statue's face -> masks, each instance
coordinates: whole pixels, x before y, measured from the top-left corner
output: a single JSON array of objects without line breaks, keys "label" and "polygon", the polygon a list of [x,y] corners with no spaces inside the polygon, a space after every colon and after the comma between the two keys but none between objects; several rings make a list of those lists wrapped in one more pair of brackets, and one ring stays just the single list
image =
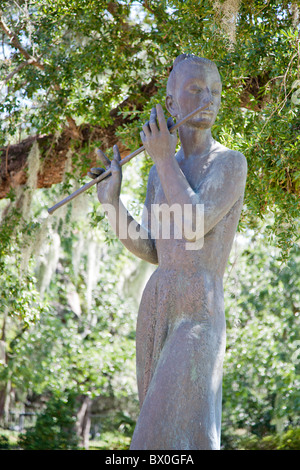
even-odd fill
[{"label": "statue's face", "polygon": [[219,73],[216,68],[210,68],[204,65],[194,63],[186,65],[184,63],[178,65],[182,68],[177,71],[176,87],[174,91],[174,106],[177,108],[176,113],[179,120],[188,114],[198,107],[208,102],[210,103],[208,108],[204,111],[198,114],[187,122],[186,126],[204,129],[209,128],[214,124],[221,102],[221,94],[222,86]]}]

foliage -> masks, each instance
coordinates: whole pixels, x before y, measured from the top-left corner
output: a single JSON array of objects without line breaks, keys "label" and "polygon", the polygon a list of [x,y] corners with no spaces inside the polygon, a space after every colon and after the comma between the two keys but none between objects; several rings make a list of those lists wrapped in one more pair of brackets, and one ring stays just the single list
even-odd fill
[{"label": "foliage", "polygon": [[[261,228],[258,222],[271,212],[274,216],[266,232],[277,241],[285,257],[294,239],[298,237],[300,128],[299,105],[291,98],[295,92],[293,85],[299,77],[299,41],[297,11],[297,2],[284,0],[265,3],[260,0],[245,2],[226,0],[222,2],[209,1],[136,1],[118,2],[87,0],[56,1],[19,1],[3,0],[1,6],[8,31],[19,31],[12,41],[8,34],[3,35],[3,57],[0,65],[5,87],[0,106],[3,115],[1,144],[10,143],[19,136],[61,131],[70,117],[76,122],[107,127],[112,121],[109,112],[126,97],[137,94],[140,86],[154,80],[158,90],[141,113],[134,105],[125,107],[120,113],[133,119],[116,132],[129,149],[138,146],[138,129],[147,118],[150,108],[157,102],[164,102],[166,80],[174,58],[184,52],[205,56],[215,61],[220,69],[224,85],[222,110],[214,130],[215,137],[223,143],[244,153],[248,161],[249,168],[243,217],[241,227]],[[143,172],[140,196],[144,196],[147,173]],[[78,157],[83,160],[86,150],[77,145]],[[25,62],[26,54],[32,59],[30,64]],[[146,161],[144,170],[152,163]]]},{"label": "foliage", "polygon": [[128,450],[130,446],[131,438],[125,435],[121,432],[116,432],[108,431],[101,434],[101,440],[90,441],[90,450]]},{"label": "foliage", "polygon": [[300,431],[299,427],[294,429],[290,429],[285,432],[281,434],[275,434],[268,435],[261,437],[255,435],[247,436],[239,436],[235,435],[231,436],[231,441],[227,443],[226,450],[299,450],[300,446]]},{"label": "foliage", "polygon": [[18,448],[18,432],[1,429],[0,436],[0,449],[13,450],[17,450]]},{"label": "foliage", "polygon": [[[3,220],[0,226],[1,249],[0,254],[0,283],[1,287],[0,304],[0,311],[14,316],[20,319],[27,326],[38,318],[43,308],[43,304],[38,302],[38,296],[35,277],[28,272],[23,272],[24,262],[24,245],[26,242],[26,238],[22,236],[26,230],[26,226],[21,224],[21,214],[14,206]],[[23,234],[20,230],[21,225],[23,228]],[[15,243],[11,243],[14,239]]]},{"label": "foliage", "polygon": [[299,426],[299,416],[294,412],[299,406],[299,323],[300,301],[299,290],[300,268],[300,249],[295,247],[292,252],[292,257],[287,265],[282,265],[278,259],[278,251],[269,249],[262,240],[253,236],[251,240],[246,240],[246,246],[233,256],[225,285],[227,325],[227,349],[225,357],[223,388],[223,428],[226,436],[226,430],[242,428],[261,437],[276,430],[280,432],[290,425]]},{"label": "foliage", "polygon": [[9,441],[8,437],[1,434],[0,437],[0,449],[9,449]]},{"label": "foliage", "polygon": [[38,416],[34,427],[26,430],[24,434],[20,436],[19,445],[26,450],[63,450],[78,449],[78,439],[75,431],[76,417],[76,405],[75,396],[69,395],[67,401],[61,399],[53,396],[48,402],[45,410],[41,412]]},{"label": "foliage", "polygon": [[[46,305],[37,322],[33,323],[14,340],[14,356],[7,366],[14,387],[31,390],[33,393],[42,394],[46,391],[63,395],[71,390],[75,393],[96,395],[110,393],[111,382],[120,379],[128,360],[130,362],[134,355],[134,326],[135,316],[130,299],[125,299],[119,282],[125,261],[130,270],[130,257],[124,258],[124,251],[121,244],[104,244],[107,236],[101,226],[92,228],[85,224],[86,213],[76,206],[76,213],[72,215],[72,205],[66,218],[72,229],[62,223],[61,218],[48,220],[47,231],[48,235],[32,259],[31,268],[37,279],[35,284],[39,291],[42,302]],[[132,377],[134,370],[129,364],[127,374]],[[131,388],[127,381],[127,394]],[[122,394],[126,391],[121,388],[118,393]],[[40,199],[37,191],[37,203]]]},{"label": "foliage", "polygon": [[132,436],[137,421],[127,414],[119,411],[119,412],[103,417],[101,421],[101,429],[100,433],[91,439],[89,448],[92,450],[127,450],[129,449]]}]

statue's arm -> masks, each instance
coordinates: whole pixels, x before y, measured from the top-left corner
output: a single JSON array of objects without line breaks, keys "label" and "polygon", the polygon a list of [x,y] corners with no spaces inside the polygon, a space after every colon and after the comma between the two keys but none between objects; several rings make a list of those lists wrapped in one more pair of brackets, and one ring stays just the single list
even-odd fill
[{"label": "statue's arm", "polygon": [[[150,171],[147,189],[147,194],[143,214],[143,220],[140,225],[132,216],[122,202],[120,197],[122,178],[122,170],[120,164],[121,158],[117,146],[114,146],[114,157],[111,162],[100,150],[99,157],[106,168],[111,168],[111,176],[103,180],[97,184],[97,188],[98,198],[103,208],[109,222],[113,230],[125,247],[135,255],[140,258],[154,264],[158,263],[155,241],[151,236],[151,229],[146,216],[150,211],[151,204],[154,190],[152,176],[152,172]],[[95,178],[105,170],[101,168],[92,168],[88,174],[91,178]]]},{"label": "statue's arm", "polygon": [[153,264],[158,264],[158,260],[155,241],[151,234],[151,206],[154,196],[153,171],[150,170],[147,187],[146,199],[145,200],[141,224],[138,223],[132,216],[123,204],[120,198],[115,206],[116,210],[116,224],[112,219],[110,222],[116,234],[125,247],[136,256],[144,260]]},{"label": "statue's arm", "polygon": [[[212,168],[197,190],[193,190],[190,185],[174,157],[157,162],[156,166],[161,177],[161,182],[169,205],[176,204],[181,204],[183,216],[181,230],[186,240],[193,241],[204,236],[224,217],[238,200],[243,197],[245,186],[247,171],[247,163],[245,157],[241,153],[228,150],[225,154],[219,157],[217,161],[213,163]],[[185,205],[189,206],[190,210],[186,212]]]},{"label": "statue's arm", "polygon": [[212,169],[204,179],[196,192],[196,201],[204,205],[204,235],[210,231],[218,222],[220,222],[238,200],[243,199],[244,195],[247,173],[247,162],[245,156],[239,152],[229,150],[224,155],[220,156],[213,166]]},{"label": "statue's arm", "polygon": [[[110,214],[107,210],[106,214],[112,228],[123,245],[136,256],[144,260],[153,264],[158,264],[157,252],[156,251],[155,241],[151,236],[150,231],[147,226],[143,222],[140,224],[134,219],[120,199],[114,206],[116,212],[110,216]],[[144,212],[145,214],[145,209],[144,209],[142,218],[145,219]]]}]

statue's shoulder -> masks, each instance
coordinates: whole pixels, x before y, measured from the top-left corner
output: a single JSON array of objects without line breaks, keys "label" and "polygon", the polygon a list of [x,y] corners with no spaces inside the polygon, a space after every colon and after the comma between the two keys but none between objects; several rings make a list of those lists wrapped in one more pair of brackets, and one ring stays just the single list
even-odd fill
[{"label": "statue's shoulder", "polygon": [[222,166],[224,171],[229,172],[234,178],[234,174],[239,177],[243,176],[246,177],[247,173],[247,162],[246,158],[243,153],[232,149],[230,149],[219,143],[218,142],[216,153],[216,161],[218,165]]}]

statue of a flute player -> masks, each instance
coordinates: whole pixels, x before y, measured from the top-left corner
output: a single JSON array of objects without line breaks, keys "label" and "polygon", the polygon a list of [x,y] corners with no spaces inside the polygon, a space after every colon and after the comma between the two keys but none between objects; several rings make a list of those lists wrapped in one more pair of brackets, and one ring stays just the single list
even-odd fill
[{"label": "statue of a flute player", "polygon": [[[160,104],[151,111],[150,120],[144,125],[141,134],[142,142],[154,162],[149,174],[145,207],[145,216],[141,225],[136,223],[120,201],[121,175],[119,150],[114,147],[114,158],[111,162],[103,155],[105,166],[111,165],[112,176],[97,184],[98,197],[101,203],[113,205],[117,214],[116,221],[111,221],[117,236],[125,228],[133,225],[144,236],[122,238],[122,243],[137,256],[158,266],[146,285],[141,301],[137,320],[136,343],[137,377],[141,411],[132,440],[131,449],[166,450],[215,450],[220,448],[221,405],[223,360],[225,348],[225,319],[223,297],[223,277],[242,208],[247,169],[246,159],[241,153],[228,149],[213,139],[211,133],[221,102],[221,79],[216,65],[211,61],[191,55],[182,54],[176,59],[169,77],[167,88],[166,106],[171,115],[180,119],[206,102],[210,103],[207,109],[197,115],[179,128],[181,149],[176,153],[177,136],[170,133]],[[153,237],[151,224],[155,223],[155,218],[149,218],[152,204],[167,204],[171,206],[175,204],[182,208],[183,215],[185,205],[192,208],[189,222],[182,216],[182,239]],[[200,206],[204,209],[201,213],[203,225],[198,224],[203,233],[188,240],[186,233],[197,232],[197,211]],[[202,237],[202,249],[187,249],[187,242],[192,242]],[[90,177],[97,177],[100,169],[91,169]],[[174,219],[171,224],[179,223]]]}]

